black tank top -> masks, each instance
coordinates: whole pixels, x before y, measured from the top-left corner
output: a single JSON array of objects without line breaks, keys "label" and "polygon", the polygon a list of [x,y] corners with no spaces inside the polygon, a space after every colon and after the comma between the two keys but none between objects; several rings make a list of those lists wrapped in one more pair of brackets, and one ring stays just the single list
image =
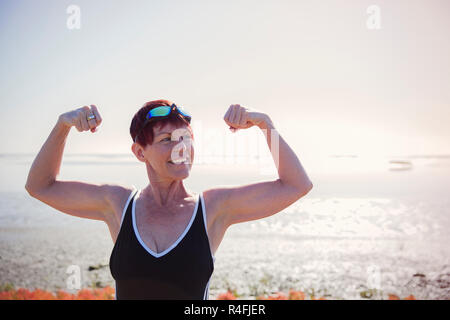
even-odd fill
[{"label": "black tank top", "polygon": [[159,253],[154,252],[146,246],[140,237],[136,226],[135,211],[135,198],[141,191],[134,188],[128,199],[123,212],[120,230],[110,257],[110,270],[116,285],[116,299],[142,299],[155,300],[159,299],[176,300],[207,300],[209,293],[209,282],[214,269],[214,257],[210,248],[207,234],[205,209],[203,195],[198,193],[195,209],[187,227],[177,240],[167,249]]}]

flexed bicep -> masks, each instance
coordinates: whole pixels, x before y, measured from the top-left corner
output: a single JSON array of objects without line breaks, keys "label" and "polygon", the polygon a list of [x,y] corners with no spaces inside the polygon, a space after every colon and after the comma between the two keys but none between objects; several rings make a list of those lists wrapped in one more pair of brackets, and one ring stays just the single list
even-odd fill
[{"label": "flexed bicep", "polygon": [[270,216],[279,212],[286,208],[305,195],[307,193],[302,193],[296,188],[283,184],[281,179],[271,181],[267,181],[234,187],[225,187],[217,188],[217,192],[220,194],[218,202],[219,214],[226,226],[238,223],[259,219]]}]

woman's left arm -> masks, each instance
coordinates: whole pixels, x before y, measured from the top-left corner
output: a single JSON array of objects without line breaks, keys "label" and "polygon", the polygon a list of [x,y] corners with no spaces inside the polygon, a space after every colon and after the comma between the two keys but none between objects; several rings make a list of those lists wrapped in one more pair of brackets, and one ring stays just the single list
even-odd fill
[{"label": "woman's left arm", "polygon": [[277,168],[279,178],[272,181],[267,181],[236,187],[224,187],[215,189],[216,196],[220,215],[223,219],[224,224],[228,226],[236,223],[259,219],[272,215],[284,209],[305,195],[312,189],[313,185],[310,180],[294,152],[278,132],[270,118],[267,114],[260,112],[250,110],[239,105],[231,105],[224,117],[225,122],[229,125],[231,130],[244,129],[254,126],[258,126],[263,131],[273,159]]}]

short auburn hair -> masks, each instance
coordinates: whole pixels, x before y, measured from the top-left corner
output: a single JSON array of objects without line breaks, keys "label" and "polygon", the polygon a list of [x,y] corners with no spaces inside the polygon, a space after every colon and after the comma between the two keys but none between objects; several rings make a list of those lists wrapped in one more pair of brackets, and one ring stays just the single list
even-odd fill
[{"label": "short auburn hair", "polygon": [[184,125],[187,125],[193,140],[193,132],[188,122],[182,119],[176,114],[170,114],[167,118],[160,120],[148,123],[143,130],[141,130],[144,123],[147,115],[150,110],[160,106],[170,106],[174,103],[166,99],[156,100],[147,102],[136,112],[131,122],[130,129],[130,134],[133,141],[134,142],[137,134],[139,133],[136,140],[141,146],[145,148],[147,144],[151,145],[153,143],[154,135],[153,128],[158,125],[162,127],[167,124],[171,124],[177,127],[180,127]]}]

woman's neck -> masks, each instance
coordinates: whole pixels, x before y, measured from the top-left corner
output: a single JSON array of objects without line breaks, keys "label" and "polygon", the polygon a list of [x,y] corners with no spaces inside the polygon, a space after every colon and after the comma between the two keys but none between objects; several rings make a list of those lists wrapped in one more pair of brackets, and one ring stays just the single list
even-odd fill
[{"label": "woman's neck", "polygon": [[147,187],[142,190],[142,194],[149,196],[154,200],[156,204],[162,207],[168,206],[178,203],[183,199],[189,196],[184,186],[182,181],[178,180],[168,182],[160,181],[151,181]]}]

